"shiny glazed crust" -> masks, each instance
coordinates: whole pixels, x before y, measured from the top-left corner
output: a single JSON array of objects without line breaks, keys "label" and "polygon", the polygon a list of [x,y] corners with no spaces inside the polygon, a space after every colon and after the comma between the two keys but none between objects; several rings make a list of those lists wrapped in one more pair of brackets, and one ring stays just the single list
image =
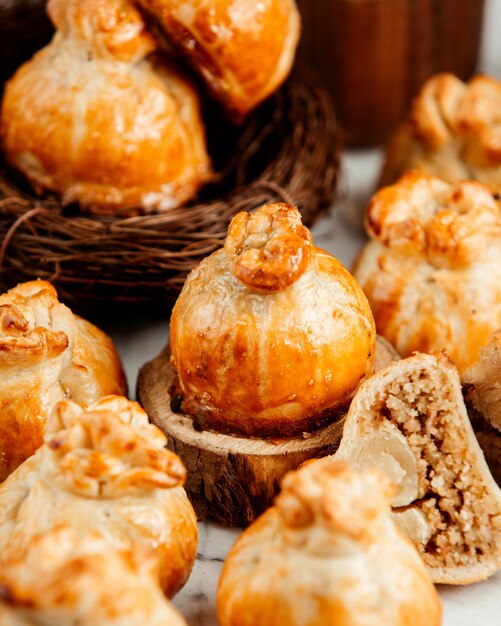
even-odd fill
[{"label": "shiny glazed crust", "polygon": [[49,623],[53,626],[126,626],[186,626],[185,621],[163,596],[155,579],[152,559],[140,551],[124,550],[115,550],[97,533],[90,533],[83,536],[68,527],[60,527],[53,531],[34,538],[25,553],[0,567],[0,626],[42,626]]},{"label": "shiny glazed crust", "polygon": [[440,74],[427,81],[413,102],[407,118],[396,130],[387,147],[386,160],[382,174],[380,184],[385,185],[392,183],[406,171],[418,169],[452,183],[462,179],[475,179],[489,186],[496,192],[501,192],[501,125],[499,115],[501,103],[501,82],[489,76],[480,75],[465,83],[451,74]]},{"label": "shiny glazed crust", "polygon": [[1,136],[7,160],[24,174],[37,192],[52,191],[60,195],[64,205],[76,202],[85,209],[98,214],[107,214],[164,211],[182,204],[209,178],[210,170],[197,94],[188,80],[155,52],[158,43],[147,31],[140,13],[127,0],[72,0],[68,2],[50,0],[48,10],[57,30],[52,42],[21,67],[7,85],[2,105]]},{"label": "shiny glazed crust", "polygon": [[287,474],[275,505],[246,530],[233,547],[225,563],[218,588],[217,609],[220,626],[275,626],[381,626],[437,626],[442,622],[440,601],[422,562],[414,548],[398,531],[388,515],[392,491],[384,477],[374,470],[362,475],[350,470],[345,463],[312,462],[297,472]]},{"label": "shiny glazed crust", "polygon": [[44,445],[0,486],[0,564],[27,549],[35,536],[67,525],[80,533],[99,531],[109,544],[119,549],[141,548],[153,554],[158,568],[159,582],[166,595],[171,596],[186,582],[195,559],[197,543],[197,528],[195,515],[182,486],[186,476],[185,469],[178,456],[166,449],[166,439],[159,429],[149,423],[146,414],[138,404],[117,396],[106,396],[86,410],[71,402],[62,402],[56,405],[48,422]]},{"label": "shiny glazed crust", "polygon": [[173,310],[170,331],[172,362],[178,373],[178,389],[183,399],[182,409],[202,427],[262,436],[290,435],[313,429],[323,422],[335,419],[337,410],[347,402],[361,380],[373,371],[375,350],[375,333],[372,315],[361,289],[351,275],[334,257],[312,245],[310,232],[300,223],[299,211],[290,205],[278,204],[265,206],[252,215],[240,214],[232,221],[224,248],[207,258],[191,273]]},{"label": "shiny glazed crust", "polygon": [[237,118],[244,116],[278,88],[290,72],[299,38],[300,18],[294,0],[215,0],[139,0],[139,4],[154,17],[167,36],[170,43],[180,50],[204,80],[215,97],[222,101],[226,108]]},{"label": "shiny glazed crust", "polygon": [[477,360],[479,347],[486,344],[490,336],[501,324],[501,221],[500,206],[486,187],[474,181],[463,181],[453,185],[414,171],[402,177],[396,184],[380,190],[372,199],[366,215],[366,228],[372,240],[363,250],[354,266],[354,274],[364,290],[372,309],[378,332],[391,342],[402,356],[410,356],[414,351],[445,350],[461,370]]},{"label": "shiny glazed crust", "polygon": [[109,337],[87,321],[77,317],[59,301],[54,286],[44,281],[34,281],[21,284],[0,296],[0,367],[2,374],[2,384],[0,388],[0,482],[42,444],[43,431],[49,410],[58,401],[68,398],[86,406],[106,394],[126,392],[126,383],[119,357]]}]

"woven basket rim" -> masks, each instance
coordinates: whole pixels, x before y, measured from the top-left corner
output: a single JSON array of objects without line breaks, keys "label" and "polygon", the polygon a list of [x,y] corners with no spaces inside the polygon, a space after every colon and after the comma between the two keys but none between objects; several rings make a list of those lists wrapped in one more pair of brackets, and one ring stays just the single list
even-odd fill
[{"label": "woven basket rim", "polygon": [[[199,201],[163,213],[124,217],[97,216],[88,214],[70,215],[55,198],[39,199],[22,188],[4,167],[0,172],[0,282],[3,289],[22,281],[41,277],[54,283],[64,301],[86,312],[111,298],[122,303],[172,301],[180,290],[188,273],[199,261],[222,245],[229,222],[239,210],[252,210],[267,202],[283,201],[299,205],[305,223],[311,226],[319,214],[331,207],[336,185],[341,147],[341,134],[328,96],[308,71],[296,70],[280,91],[262,107],[237,134],[237,147],[243,150],[230,158],[228,180],[238,183],[220,196]],[[252,176],[252,164],[260,159],[260,172]]]}]

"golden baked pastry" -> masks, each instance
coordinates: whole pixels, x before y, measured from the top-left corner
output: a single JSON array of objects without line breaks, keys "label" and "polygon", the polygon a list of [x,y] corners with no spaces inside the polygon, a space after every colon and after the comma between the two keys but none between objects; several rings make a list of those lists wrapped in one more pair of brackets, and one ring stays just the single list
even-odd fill
[{"label": "golden baked pastry", "polygon": [[480,75],[465,83],[453,75],[445,73],[435,76],[427,81],[413,102],[408,117],[397,128],[387,147],[386,159],[381,178],[380,185],[388,185],[410,170],[418,169],[452,183],[462,179],[475,179],[489,186],[496,192],[501,192],[501,127],[498,110],[501,105],[501,82],[489,76]]},{"label": "golden baked pastry", "polygon": [[343,463],[313,462],[299,471],[287,474],[282,483],[282,491],[275,504],[247,529],[232,548],[224,566],[217,593],[217,613],[221,626],[402,626],[438,626],[441,622],[441,605],[436,591],[416,550],[398,530],[388,513],[392,490],[388,481],[376,469],[359,474]]},{"label": "golden baked pastry", "polygon": [[477,358],[479,347],[485,345],[493,332],[501,326],[501,218],[500,207],[487,188],[474,181],[464,181],[452,185],[418,172],[404,175],[395,185],[380,190],[370,202],[366,216],[366,228],[372,240],[364,248],[355,265],[354,274],[364,290],[372,309],[378,332],[391,342],[402,356],[408,356],[415,351],[444,350],[460,369],[472,364]]},{"label": "golden baked pastry", "polygon": [[494,428],[501,432],[501,327],[492,336],[486,346],[480,349],[478,361],[462,372],[461,378],[465,388],[466,398],[479,413],[483,415]]},{"label": "golden baked pastry", "polygon": [[239,213],[231,222],[224,247],[207,258],[189,275],[172,313],[170,332],[171,359],[178,375],[178,389],[183,399],[182,410],[193,417],[200,426],[254,435],[290,435],[313,429],[323,422],[332,420],[336,410],[348,401],[361,380],[373,371],[376,338],[372,314],[362,290],[346,269],[331,255],[313,245],[310,231],[302,225],[299,211],[292,205],[279,203],[262,206],[255,214]]},{"label": "golden baked pastry", "polygon": [[501,328],[494,333],[485,347],[481,348],[478,361],[460,374],[463,385],[463,393],[474,430],[492,474],[496,481],[501,486]]},{"label": "golden baked pastry", "polygon": [[49,190],[60,195],[64,204],[76,202],[85,209],[98,214],[113,214],[127,210],[147,212],[168,210],[185,202],[208,177],[210,169],[197,95],[187,79],[171,67],[158,55],[152,55],[158,48],[156,40],[147,30],[139,11],[127,0],[48,0],[48,13],[57,30],[52,42],[21,67],[7,84],[2,105],[1,134],[5,154],[9,163],[19,169],[38,192]]},{"label": "golden baked pastry", "polygon": [[68,398],[82,405],[89,405],[105,394],[126,393],[126,382],[119,358],[110,338],[92,324],[74,315],[69,308],[59,302],[56,291],[50,283],[41,280],[21,284],[0,296],[0,482],[42,444],[43,431],[48,412],[56,402]]},{"label": "golden baked pastry", "polygon": [[360,470],[375,466],[385,471],[397,486],[397,492],[392,502],[395,520],[414,542],[435,583],[466,584],[485,579],[501,568],[501,493],[490,473],[470,423],[464,404],[458,372],[445,355],[417,354],[378,372],[361,386],[352,402],[347,416],[339,449],[333,458],[347,460]]},{"label": "golden baked pastry", "polygon": [[172,0],[138,0],[139,4],[157,21],[169,40],[188,60],[196,72],[200,74],[215,97],[222,101],[228,110],[237,118],[244,116],[277,89],[289,74],[294,58],[300,31],[299,13],[294,0]]},{"label": "golden baked pastry", "polygon": [[100,626],[186,626],[186,622],[162,594],[154,575],[154,564],[149,556],[137,551],[125,550],[114,550],[97,532],[82,536],[70,528],[62,527],[33,539],[25,553],[19,555],[13,560],[0,566],[0,626]]},{"label": "golden baked pastry", "polygon": [[44,445],[0,486],[0,563],[26,550],[36,535],[67,525],[79,532],[98,531],[115,548],[144,548],[153,552],[158,563],[160,583],[166,595],[171,596],[186,582],[195,559],[197,543],[197,526],[194,512],[183,488],[186,472],[178,456],[166,449],[166,438],[157,427],[149,424],[147,415],[138,404],[118,396],[107,396],[85,410],[70,401],[56,404],[47,425]]}]

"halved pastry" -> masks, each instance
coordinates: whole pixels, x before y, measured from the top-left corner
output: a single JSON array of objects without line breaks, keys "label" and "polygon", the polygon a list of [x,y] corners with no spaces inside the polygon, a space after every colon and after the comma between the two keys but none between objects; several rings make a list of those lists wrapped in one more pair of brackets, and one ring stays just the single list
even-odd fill
[{"label": "halved pastry", "polygon": [[278,203],[263,206],[253,214],[241,212],[231,222],[224,247],[207,258],[189,275],[172,313],[170,332],[171,360],[178,373],[178,390],[182,398],[182,410],[194,418],[198,426],[259,436],[287,436],[314,429],[322,423],[335,420],[337,410],[348,402],[361,380],[373,372],[376,335],[371,311],[360,287],[346,269],[330,254],[315,247],[308,229],[302,225],[299,210],[291,205]]},{"label": "halved pastry", "polygon": [[165,211],[183,203],[208,179],[210,170],[197,94],[188,80],[157,54],[158,46],[154,37],[147,30],[141,14],[129,0],[48,0],[48,13],[57,30],[52,42],[21,67],[7,84],[2,105],[1,136],[7,161],[22,172],[38,193],[47,190],[58,193],[64,204],[76,202],[85,209],[98,214],[112,214],[126,210],[137,212]]},{"label": "halved pastry", "polygon": [[466,584],[484,579],[501,568],[501,492],[490,473],[470,423],[463,400],[459,377],[456,369],[444,355],[419,354],[400,361],[377,373],[363,384],[351,404],[344,428],[342,442],[333,460],[344,459],[360,469],[375,466],[384,470],[397,486],[397,493],[392,502],[394,519],[413,541],[428,568],[435,583]]},{"label": "halved pastry", "polygon": [[237,118],[245,115],[277,89],[288,76],[293,62],[300,32],[300,17],[294,0],[183,0],[138,0],[139,4],[154,18],[167,36],[168,41],[181,51],[195,71],[201,75],[211,91]]},{"label": "halved pastry", "polygon": [[417,169],[452,183],[469,178],[475,179],[487,185],[496,192],[501,192],[501,127],[499,113],[501,102],[501,82],[490,76],[478,75],[465,84],[452,74],[444,73],[435,76],[428,80],[414,100],[407,118],[396,130],[387,147],[386,160],[381,178],[381,185],[391,184],[406,171]]},{"label": "halved pastry", "polygon": [[479,348],[487,343],[492,333],[501,326],[501,207],[487,188],[474,181],[463,181],[452,185],[417,171],[403,176],[396,184],[379,191],[370,202],[366,216],[366,227],[371,240],[362,251],[355,265],[354,274],[364,290],[372,309],[378,332],[391,342],[402,356],[410,356],[414,351],[445,350],[460,370],[476,361]]},{"label": "halved pastry", "polygon": [[92,324],[74,315],[71,310],[59,301],[56,290],[50,283],[39,280],[21,284],[0,296],[0,482],[42,444],[44,426],[51,407],[58,401],[69,398],[84,406],[91,404],[104,395],[126,393],[126,382],[119,358],[110,338]]},{"label": "halved pastry", "polygon": [[221,626],[406,626],[438,626],[441,622],[441,607],[438,595],[415,548],[399,531],[390,516],[391,485],[377,469],[358,474],[344,462],[327,462],[314,462],[298,471],[287,474],[282,483],[282,490],[274,505],[245,531],[232,548],[225,563],[219,584],[217,598],[217,612]]},{"label": "halved pastry", "polygon": [[163,595],[155,579],[154,564],[152,558],[139,551],[115,550],[97,533],[81,534],[67,527],[61,527],[53,531],[39,536],[31,541],[25,552],[17,555],[15,559],[0,565],[0,626],[87,626],[186,626],[185,621]]},{"label": "halved pastry", "polygon": [[54,409],[47,426],[44,445],[0,486],[0,564],[25,550],[36,535],[66,525],[80,532],[99,531],[109,544],[121,549],[137,547],[150,550],[155,556],[159,571],[160,583],[166,595],[171,596],[186,582],[195,559],[197,543],[197,526],[194,512],[183,488],[186,472],[178,456],[165,448],[166,438],[157,427],[149,424],[147,416],[138,404],[117,396],[107,396],[85,410],[71,402],[60,402]]}]

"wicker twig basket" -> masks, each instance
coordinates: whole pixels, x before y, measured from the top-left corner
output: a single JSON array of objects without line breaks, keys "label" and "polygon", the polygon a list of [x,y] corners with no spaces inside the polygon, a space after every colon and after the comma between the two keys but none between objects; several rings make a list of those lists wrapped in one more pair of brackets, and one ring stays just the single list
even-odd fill
[{"label": "wicker twig basket", "polygon": [[240,210],[251,210],[266,202],[277,200],[292,201],[301,207],[305,223],[310,224],[332,201],[338,170],[339,130],[326,93],[306,74],[295,74],[276,95],[257,110],[240,129],[233,128],[220,119],[206,125],[217,133],[217,137],[208,136],[209,146],[218,146],[211,153],[219,173],[218,181],[206,188],[196,202],[163,214],[123,218],[107,218],[75,214],[63,209],[56,198],[37,200],[4,167],[0,172],[0,275],[3,288],[38,277],[50,280],[56,285],[62,298],[80,311],[91,311],[105,301],[171,303],[181,288],[187,274],[202,258],[222,245],[230,219]]}]

